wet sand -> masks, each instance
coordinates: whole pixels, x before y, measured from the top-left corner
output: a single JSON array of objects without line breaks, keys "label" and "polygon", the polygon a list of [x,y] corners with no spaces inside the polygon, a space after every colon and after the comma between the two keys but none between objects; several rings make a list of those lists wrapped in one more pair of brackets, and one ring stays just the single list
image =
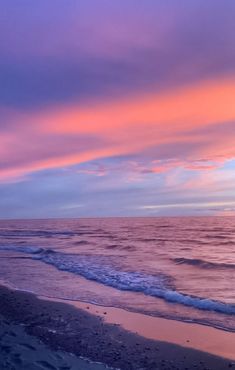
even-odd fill
[{"label": "wet sand", "polygon": [[[181,346],[199,350],[235,361],[235,333],[226,331],[203,325],[192,323],[188,323],[141,314],[128,311],[119,308],[109,307],[104,307],[91,304],[87,305],[86,303],[74,301],[65,301],[78,309],[88,310],[91,313],[102,317],[105,323],[117,324],[121,325],[124,329],[132,332],[149,339],[177,344]],[[62,302],[62,300],[58,300],[53,299],[53,301]]]},{"label": "wet sand", "polygon": [[[87,358],[95,362],[100,362],[111,367],[127,370],[147,369],[151,370],[164,369],[186,370],[193,369],[214,370],[235,369],[235,365],[232,360],[212,355],[208,353],[166,342],[147,338],[147,334],[127,331],[146,327],[147,324],[140,321],[140,317],[128,312],[129,317],[122,318],[119,311],[115,311],[116,319],[108,308],[106,312],[102,307],[81,303],[80,308],[68,304],[40,299],[29,293],[13,291],[1,286],[0,291],[0,313],[3,317],[1,327],[6,327],[17,336],[17,330],[23,329],[27,339],[26,344],[35,348],[35,340],[43,346],[43,350],[34,350],[33,365],[30,369],[53,369],[50,365],[57,369],[62,369],[66,365],[68,370],[73,368],[74,364],[63,365],[63,360],[70,361],[70,353]],[[6,356],[5,351],[12,351],[9,347],[9,335],[1,335],[1,350],[0,357],[6,362]],[[49,363],[48,358],[55,357],[58,350],[64,357],[56,363]],[[169,321],[168,323],[172,329],[172,338],[176,337],[175,333],[178,329]],[[160,323],[151,332],[159,331],[159,337],[162,330]],[[77,369],[87,369],[87,362],[77,366]],[[22,345],[18,350],[22,361]],[[189,347],[194,345],[186,341]],[[16,367],[9,367],[13,369],[21,369]],[[99,366],[94,363],[90,366]],[[182,334],[178,332],[178,337]],[[184,342],[184,332],[182,336]],[[43,352],[45,357],[41,357]]]}]

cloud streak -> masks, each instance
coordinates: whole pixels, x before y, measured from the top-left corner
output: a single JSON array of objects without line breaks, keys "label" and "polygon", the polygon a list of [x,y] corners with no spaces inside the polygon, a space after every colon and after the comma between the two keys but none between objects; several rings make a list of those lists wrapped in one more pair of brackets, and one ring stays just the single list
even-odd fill
[{"label": "cloud streak", "polygon": [[[230,130],[221,130],[225,122],[233,122],[235,118],[235,111],[233,100],[235,93],[235,81],[218,80],[174,91],[170,91],[165,94],[153,94],[127,99],[106,104],[100,104],[86,108],[72,107],[66,109],[56,108],[44,113],[38,113],[24,116],[23,122],[17,122],[20,127],[8,132],[3,132],[2,139],[3,144],[1,149],[2,161],[0,168],[0,172],[2,176],[9,171],[22,173],[36,170],[60,167],[113,156],[143,156],[152,160],[182,159],[193,162],[191,167],[203,169],[203,164],[194,164],[197,159],[211,161],[225,160],[234,157],[235,139]],[[11,144],[11,153],[7,150]],[[210,135],[205,133],[210,131]]]}]

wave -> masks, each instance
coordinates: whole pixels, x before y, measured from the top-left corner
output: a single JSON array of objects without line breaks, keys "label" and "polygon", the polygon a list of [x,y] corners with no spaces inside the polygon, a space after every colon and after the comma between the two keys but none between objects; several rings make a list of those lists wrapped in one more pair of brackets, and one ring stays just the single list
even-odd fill
[{"label": "wave", "polygon": [[178,264],[185,264],[190,265],[197,266],[201,268],[216,269],[220,268],[225,269],[223,268],[231,269],[235,269],[235,264],[223,263],[211,262],[200,259],[193,259],[185,258],[181,257],[183,258],[177,258],[171,259]]},{"label": "wave", "polygon": [[23,237],[24,238],[39,237],[47,238],[60,237],[70,237],[86,235],[95,235],[95,231],[69,231],[63,230],[65,231],[49,230],[35,230],[19,229],[9,230],[5,229],[7,230],[0,230],[0,237],[11,238],[17,238],[19,239]]},{"label": "wave", "polygon": [[20,252],[32,254],[32,259],[37,260],[52,265],[59,270],[66,271],[76,274],[85,278],[119,290],[138,292],[150,296],[163,299],[168,302],[182,305],[206,311],[213,311],[224,314],[235,315],[235,305],[200,297],[187,295],[176,291],[173,285],[173,281],[171,277],[162,273],[152,275],[141,272],[131,271],[122,271],[115,266],[115,256],[88,255],[68,254],[35,247],[24,247],[20,248],[12,247],[0,247],[0,250],[16,250]]},{"label": "wave", "polygon": [[123,251],[121,250],[131,251],[135,251],[136,249],[136,247],[134,246],[129,245],[127,246],[123,246],[119,244],[110,244],[112,245],[107,245],[105,248],[105,249],[110,250],[118,250]]},{"label": "wave", "polygon": [[27,246],[22,247],[16,246],[0,246],[0,251],[14,251],[24,253],[33,254],[37,254],[43,252],[43,248],[30,246],[31,247]]},{"label": "wave", "polygon": [[115,269],[115,267],[107,264],[107,261],[111,262],[110,257],[106,258],[104,256],[78,255],[65,254],[56,252],[52,253],[45,252],[33,257],[56,267],[57,269],[74,273],[84,277],[89,280],[92,280],[105,285],[121,290],[140,292],[146,295],[152,296],[157,298],[161,298],[168,302],[181,304],[187,306],[202,310],[213,311],[225,314],[235,314],[235,305],[234,305],[199,297],[187,295],[176,291],[172,286],[172,278],[161,273],[157,275],[151,275],[143,273],[128,271],[122,271]]},{"label": "wave", "polygon": [[88,241],[84,240],[79,240],[81,241],[77,241],[72,244],[77,246],[80,245],[85,245],[90,244]]}]

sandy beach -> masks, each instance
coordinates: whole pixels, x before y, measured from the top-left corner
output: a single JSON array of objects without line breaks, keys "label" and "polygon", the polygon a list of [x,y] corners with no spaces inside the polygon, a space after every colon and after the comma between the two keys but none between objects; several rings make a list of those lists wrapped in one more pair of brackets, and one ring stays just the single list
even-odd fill
[{"label": "sandy beach", "polygon": [[5,319],[4,317],[0,316],[0,368],[8,370],[12,369],[23,370],[36,370],[49,369],[53,370],[57,369],[62,370],[74,370],[78,369],[91,370],[103,370],[108,368],[101,364],[90,363],[87,359],[78,358],[72,354],[61,351],[54,351],[44,344],[37,338],[27,334],[23,326],[15,324],[12,322]]},{"label": "sandy beach", "polygon": [[[126,312],[126,316],[117,309],[107,308],[78,302],[76,307],[70,304],[40,299],[32,294],[18,291],[13,291],[2,286],[0,290],[1,340],[1,354],[0,359],[1,369],[75,369],[88,370],[92,369],[102,370],[106,366],[118,369],[128,370],[147,369],[153,370],[162,369],[185,369],[221,370],[235,367],[233,351],[229,348],[233,348],[235,334],[201,326],[201,334],[208,334],[201,342],[201,350],[193,349],[194,343],[189,333],[183,331],[183,327],[191,326],[191,334],[193,325],[175,322],[172,326],[171,343],[169,333],[163,334],[162,319],[158,323],[158,327],[148,328],[147,322],[140,322],[141,317],[131,312]],[[221,349],[213,348],[218,339],[221,334]],[[226,337],[231,344],[225,352],[226,342],[223,346]],[[224,351],[224,357],[211,354]],[[182,337],[181,345],[175,343],[177,338]],[[215,336],[209,342],[210,329]],[[79,357],[88,358],[93,364],[79,358]],[[205,352],[211,346],[211,353],[203,352],[203,345]],[[196,336],[200,335],[195,325]],[[197,340],[194,347],[200,347]],[[146,332],[140,332],[141,326]],[[188,338],[185,342],[185,334]]]},{"label": "sandy beach", "polygon": [[[87,310],[94,315],[102,317],[105,323],[120,325],[123,329],[139,335],[146,338],[178,345],[188,348],[195,349],[208,353],[235,361],[235,333],[218,329],[204,325],[200,325],[193,323],[189,323],[146,315],[128,311],[114,307],[104,307],[77,301],[66,301],[71,305],[79,309]],[[64,302],[61,300],[53,299],[54,302]]]}]

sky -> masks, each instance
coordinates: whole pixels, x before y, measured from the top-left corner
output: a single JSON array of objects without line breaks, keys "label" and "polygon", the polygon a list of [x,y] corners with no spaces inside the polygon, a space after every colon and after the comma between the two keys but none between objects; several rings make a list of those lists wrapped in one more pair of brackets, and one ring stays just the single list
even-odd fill
[{"label": "sky", "polygon": [[100,217],[113,216],[140,216],[235,215],[235,2],[231,0],[121,0],[117,1],[103,0],[0,0],[0,218]]}]

